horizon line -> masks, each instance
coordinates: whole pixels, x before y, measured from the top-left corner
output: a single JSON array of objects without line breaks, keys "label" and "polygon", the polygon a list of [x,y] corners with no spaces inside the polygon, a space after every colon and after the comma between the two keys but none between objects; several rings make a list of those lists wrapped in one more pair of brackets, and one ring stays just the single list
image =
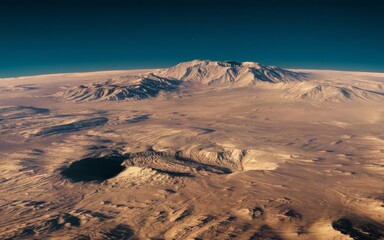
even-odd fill
[{"label": "horizon line", "polygon": [[[212,60],[200,59],[192,59],[194,60],[178,62],[174,65],[169,66],[165,67],[149,67],[137,68],[115,69],[114,68],[108,69],[83,70],[77,71],[62,71],[55,72],[53,71],[43,72],[35,74],[30,74],[11,76],[0,76],[0,80],[3,79],[24,78],[42,76],[51,75],[72,74],[91,73],[95,73],[124,71],[143,70],[157,70],[162,69],[169,68],[181,63],[195,61],[195,60],[208,61],[227,62],[227,60],[223,61]],[[322,67],[318,68],[294,67],[286,67],[274,65],[265,65],[268,66],[275,66],[283,68],[289,70],[310,70],[317,71],[315,70],[324,71],[334,71],[345,72],[368,73],[373,73],[384,74],[384,70],[380,71],[372,70],[374,71],[364,70],[360,70],[344,68],[330,68]],[[240,62],[251,62],[249,61],[237,61]],[[260,63],[259,61],[254,63]]]}]

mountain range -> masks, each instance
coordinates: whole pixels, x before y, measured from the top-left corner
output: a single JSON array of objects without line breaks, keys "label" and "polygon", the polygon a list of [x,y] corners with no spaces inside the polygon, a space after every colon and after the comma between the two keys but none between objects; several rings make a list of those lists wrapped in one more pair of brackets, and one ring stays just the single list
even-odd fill
[{"label": "mountain range", "polygon": [[163,69],[155,70],[147,74],[118,76],[102,82],[78,85],[70,88],[58,93],[56,96],[63,100],[76,101],[82,102],[87,101],[110,101],[133,100],[140,100],[157,97],[161,93],[168,94],[175,93],[180,94],[182,89],[209,89],[252,87],[262,87],[268,89],[276,89],[280,90],[282,97],[286,99],[298,99],[318,101],[339,101],[362,100],[371,100],[376,101],[384,99],[384,93],[381,85],[376,88],[365,88],[341,81],[329,81],[310,72],[297,70],[289,70],[274,66],[268,66],[258,63],[251,62],[223,61],[194,60],[189,62],[183,62],[172,67]]}]

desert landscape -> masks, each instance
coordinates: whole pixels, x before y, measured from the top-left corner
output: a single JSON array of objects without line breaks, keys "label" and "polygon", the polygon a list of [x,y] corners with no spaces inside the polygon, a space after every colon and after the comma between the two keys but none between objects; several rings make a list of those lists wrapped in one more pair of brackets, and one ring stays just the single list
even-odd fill
[{"label": "desert landscape", "polygon": [[320,70],[287,69],[250,62],[194,60],[168,68],[136,70],[54,74],[0,79],[0,239],[263,239],[384,239],[384,73]]}]

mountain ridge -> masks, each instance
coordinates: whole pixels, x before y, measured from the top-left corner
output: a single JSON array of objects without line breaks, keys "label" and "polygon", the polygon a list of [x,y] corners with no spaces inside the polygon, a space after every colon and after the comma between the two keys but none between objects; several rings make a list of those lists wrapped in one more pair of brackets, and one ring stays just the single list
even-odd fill
[{"label": "mountain ridge", "polygon": [[271,90],[274,89],[280,92],[284,99],[296,99],[323,102],[329,101],[333,102],[352,101],[384,101],[384,96],[383,87],[379,83],[377,86],[366,88],[361,86],[357,83],[340,81],[339,79],[331,80],[327,78],[323,78],[307,72],[285,69],[275,66],[267,66],[260,63],[250,62],[226,61],[192,60],[192,61],[180,63],[172,67],[156,70],[140,75],[122,75],[107,80],[103,82],[74,86],[62,92],[57,93],[56,96],[61,100],[82,102],[87,101],[121,101],[142,100],[151,98],[155,98],[164,93],[164,94],[188,92],[193,94],[195,90],[201,91],[206,91],[207,87],[211,90],[217,90],[221,88],[260,87]]},{"label": "mountain ridge", "polygon": [[300,82],[308,76],[306,73],[296,72],[273,66],[268,66],[258,63],[248,62],[226,61],[193,60],[193,61],[180,63],[172,67],[158,70],[150,73],[139,76],[132,76],[130,75],[117,77],[100,83],[93,83],[86,85],[81,85],[73,87],[57,94],[60,99],[72,101],[109,101],[132,100],[138,100],[156,97],[162,92],[169,93],[177,91],[182,85],[191,84],[206,86],[212,86],[230,85],[233,87],[242,87],[264,83],[273,84],[277,83]]},{"label": "mountain ridge", "polygon": [[157,73],[160,76],[178,79],[184,81],[190,81],[206,85],[232,83],[243,86],[255,84],[258,82],[267,82],[271,83],[286,82],[299,81],[308,75],[304,73],[291,71],[274,66],[267,66],[259,63],[251,62],[225,61],[193,60],[194,61],[180,63],[172,67],[161,70]]}]

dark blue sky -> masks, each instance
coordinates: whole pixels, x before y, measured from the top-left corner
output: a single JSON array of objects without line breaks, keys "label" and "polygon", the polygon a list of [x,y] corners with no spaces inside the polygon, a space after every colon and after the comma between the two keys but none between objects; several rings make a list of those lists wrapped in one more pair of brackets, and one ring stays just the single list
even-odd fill
[{"label": "dark blue sky", "polygon": [[342,69],[384,72],[384,1],[351,1],[336,0],[280,1],[276,0],[254,1],[205,1],[201,0],[189,1],[144,1],[57,0],[45,1],[0,0],[0,77],[30,75],[48,73],[118,69],[146,68],[170,66],[182,61],[197,59],[252,61],[285,67],[331,69]]}]

